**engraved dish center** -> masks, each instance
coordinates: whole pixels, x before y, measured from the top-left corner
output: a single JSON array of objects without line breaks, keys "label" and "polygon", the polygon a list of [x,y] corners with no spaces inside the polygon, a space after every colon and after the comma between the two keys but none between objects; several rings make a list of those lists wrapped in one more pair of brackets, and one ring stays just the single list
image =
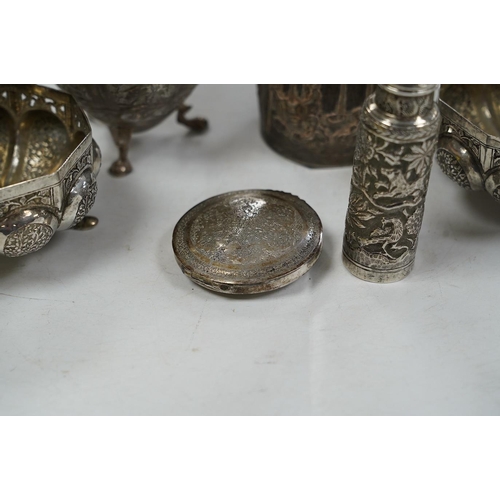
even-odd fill
[{"label": "engraved dish center", "polygon": [[249,267],[270,265],[275,261],[284,257],[291,252],[296,252],[298,247],[310,237],[307,225],[300,213],[292,206],[283,204],[279,199],[266,198],[251,196],[239,196],[228,200],[221,204],[214,204],[198,215],[192,223],[189,233],[189,245],[191,250],[203,260],[207,259],[228,267]]},{"label": "engraved dish center", "polygon": [[308,271],[318,258],[322,248],[322,224],[316,212],[305,202],[292,194],[268,190],[246,190],[227,193],[209,198],[194,207],[181,217],[174,230],[172,241],[175,256],[183,272],[196,283],[211,290],[231,294],[258,293],[278,289],[291,283]]}]

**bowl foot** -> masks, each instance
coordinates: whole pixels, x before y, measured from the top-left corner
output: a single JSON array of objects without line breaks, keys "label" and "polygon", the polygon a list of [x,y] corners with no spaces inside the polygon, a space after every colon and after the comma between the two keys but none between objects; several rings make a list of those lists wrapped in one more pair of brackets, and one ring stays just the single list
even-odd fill
[{"label": "bowl foot", "polygon": [[185,116],[192,107],[184,104],[178,108],[177,119],[178,123],[182,124],[189,128],[194,132],[199,133],[204,132],[208,127],[208,121],[203,118],[197,118],[189,119]]},{"label": "bowl foot", "polygon": [[127,175],[132,172],[132,166],[128,158],[128,151],[132,133],[132,129],[129,127],[109,127],[114,141],[119,151],[119,158],[110,166],[109,173],[115,177],[122,177]]},{"label": "bowl foot", "polygon": [[79,230],[89,230],[94,228],[98,223],[98,218],[97,218],[93,216],[85,216],[81,221],[72,227],[72,229]]},{"label": "bowl foot", "polygon": [[109,169],[110,174],[115,177],[122,177],[127,175],[131,173],[133,169],[129,161],[127,160],[118,159],[113,163]]}]

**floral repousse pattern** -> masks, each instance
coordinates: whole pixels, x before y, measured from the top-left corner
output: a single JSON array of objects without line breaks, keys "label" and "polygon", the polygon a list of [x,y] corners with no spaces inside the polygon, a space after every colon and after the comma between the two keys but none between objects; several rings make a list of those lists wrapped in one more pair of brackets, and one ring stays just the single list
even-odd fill
[{"label": "floral repousse pattern", "polygon": [[84,218],[94,205],[97,192],[97,182],[94,181],[89,187],[88,191],[84,195],[78,207],[76,216],[72,226],[74,226],[83,220]]},{"label": "floral repousse pattern", "polygon": [[44,190],[39,190],[25,195],[10,199],[0,204],[0,218],[12,211],[21,208],[27,208],[43,206],[51,207],[55,205],[54,188],[51,187]]},{"label": "floral repousse pattern", "polygon": [[386,137],[373,132],[363,121],[359,130],[351,185],[351,189],[344,241],[344,254],[351,260],[366,268],[382,272],[404,268],[413,262],[424,211],[424,203],[428,185],[431,166],[437,142],[435,134],[425,140],[401,142],[392,140],[388,133]]},{"label": "floral repousse pattern", "polygon": [[8,257],[20,257],[39,250],[46,245],[53,235],[53,231],[51,227],[45,224],[34,223],[23,227],[11,233],[7,239],[4,248],[4,254]]},{"label": "floral repousse pattern", "polygon": [[71,190],[76,180],[82,172],[86,169],[92,169],[93,155],[92,147],[86,148],[86,150],[78,160],[74,167],[69,171],[64,180],[64,192],[67,193]]},{"label": "floral repousse pattern", "polygon": [[458,183],[462,187],[466,189],[471,189],[471,186],[467,176],[460,165],[458,161],[453,154],[448,151],[444,149],[439,149],[437,153],[437,157],[438,163],[443,172],[451,179]]}]

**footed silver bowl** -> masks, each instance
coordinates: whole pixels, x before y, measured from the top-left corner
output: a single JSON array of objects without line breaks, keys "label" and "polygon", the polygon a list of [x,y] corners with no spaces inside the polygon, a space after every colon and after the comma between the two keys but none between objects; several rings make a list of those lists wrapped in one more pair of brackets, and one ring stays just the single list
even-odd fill
[{"label": "footed silver bowl", "polygon": [[59,87],[73,95],[79,105],[97,119],[108,125],[119,152],[119,157],[110,167],[109,172],[116,177],[126,176],[133,170],[128,155],[131,137],[133,133],[145,131],[157,125],[177,110],[177,121],[195,132],[203,132],[208,126],[207,120],[200,118],[187,119],[186,114],[191,108],[183,103],[197,85],[193,84],[59,84]]},{"label": "footed silver bowl", "polygon": [[37,251],[48,243],[56,231],[71,228],[87,229],[97,225],[97,218],[86,216],[94,203],[97,190],[96,178],[101,164],[100,150],[92,137],[90,125],[85,115],[70,95],[56,90],[34,85],[0,85],[0,254],[9,257],[18,257]]},{"label": "footed silver bowl", "polygon": [[500,202],[500,85],[496,84],[473,85],[468,84],[442,85],[440,105],[442,117],[442,123],[437,153],[437,160],[445,174],[465,189],[476,190],[484,190],[496,200]]}]

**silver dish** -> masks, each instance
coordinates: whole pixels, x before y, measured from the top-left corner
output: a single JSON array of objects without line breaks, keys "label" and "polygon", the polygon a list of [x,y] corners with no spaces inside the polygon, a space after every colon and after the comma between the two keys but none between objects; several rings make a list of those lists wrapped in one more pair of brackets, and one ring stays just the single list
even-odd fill
[{"label": "silver dish", "polygon": [[445,174],[465,189],[476,190],[484,190],[495,199],[500,201],[500,85],[476,85],[462,84],[460,85],[446,85],[442,86],[440,105],[442,120],[437,156],[438,163]]},{"label": "silver dish", "polygon": [[101,158],[100,151],[92,136],[88,120],[71,96],[62,92],[34,85],[0,85],[0,254],[10,257],[22,256],[38,250],[49,242],[56,230],[71,228],[90,228],[96,225],[97,219],[86,216],[94,203],[97,190],[96,177],[100,168]]},{"label": "silver dish", "polygon": [[322,245],[322,224],[316,212],[304,201],[293,195],[277,191],[263,190],[246,190],[232,192],[213,197],[195,206],[178,221],[173,234],[173,247],[176,259],[183,272],[196,283],[211,290],[231,294],[252,294],[274,290],[290,284],[309,270],[319,257]]}]

